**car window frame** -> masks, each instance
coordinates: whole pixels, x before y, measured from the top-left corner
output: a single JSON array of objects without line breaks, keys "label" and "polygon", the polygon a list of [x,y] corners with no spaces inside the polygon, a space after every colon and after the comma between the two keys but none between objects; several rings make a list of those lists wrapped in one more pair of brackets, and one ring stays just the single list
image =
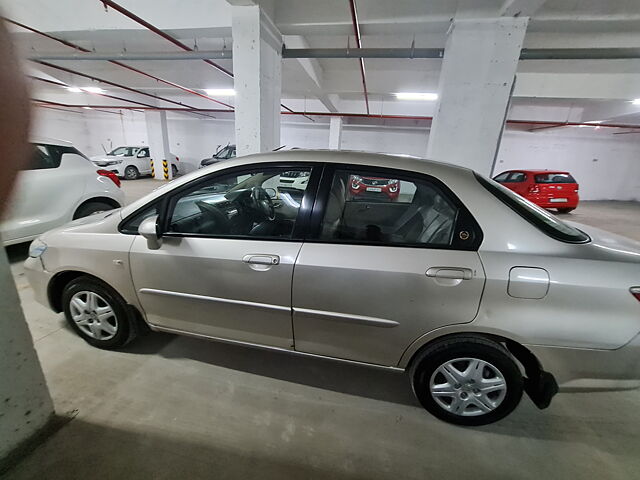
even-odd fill
[{"label": "car window frame", "polygon": [[[126,231],[126,224],[143,211],[154,206],[158,207],[158,219],[157,224],[160,237],[177,238],[205,238],[265,241],[299,242],[304,240],[306,235],[308,222],[315,199],[322,174],[323,164],[316,162],[289,162],[268,162],[237,166],[215,171],[194,180],[165,193],[161,196],[142,206],[130,214],[119,223],[118,230],[121,234],[132,235],[139,235],[139,232]],[[210,182],[217,177],[248,174],[258,168],[262,170],[279,169],[289,170],[307,168],[311,170],[308,184],[305,190],[292,233],[290,238],[259,236],[220,235],[172,232],[168,231],[170,216],[173,208],[182,194],[199,186]]]},{"label": "car window frame", "polygon": [[[340,245],[350,245],[404,248],[418,248],[434,250],[478,251],[482,243],[484,236],[482,228],[466,206],[452,190],[441,180],[431,175],[415,171],[365,165],[334,163],[326,163],[323,169],[322,176],[308,224],[305,242]],[[454,233],[471,230],[473,234],[472,240],[468,244],[455,235],[450,245],[419,243],[389,243],[347,239],[320,239],[322,225],[331,188],[336,170],[342,170],[359,174],[364,170],[367,174],[371,173],[382,178],[395,178],[399,180],[412,182],[421,181],[433,184],[458,210],[454,226]]]}]

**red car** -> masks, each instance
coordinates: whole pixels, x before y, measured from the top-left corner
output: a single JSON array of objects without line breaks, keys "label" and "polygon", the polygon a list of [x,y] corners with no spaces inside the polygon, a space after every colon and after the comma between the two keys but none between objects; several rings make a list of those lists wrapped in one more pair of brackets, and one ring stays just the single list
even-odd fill
[{"label": "red car", "polygon": [[570,173],[562,171],[536,170],[513,170],[504,172],[496,176],[494,180],[541,207],[557,209],[559,213],[569,213],[577,207],[579,202],[579,186]]},{"label": "red car", "polygon": [[386,196],[389,200],[394,201],[398,198],[400,191],[400,183],[397,179],[393,179],[374,177],[363,177],[355,175],[351,175],[349,182],[349,188],[352,198],[370,199],[382,196]]}]

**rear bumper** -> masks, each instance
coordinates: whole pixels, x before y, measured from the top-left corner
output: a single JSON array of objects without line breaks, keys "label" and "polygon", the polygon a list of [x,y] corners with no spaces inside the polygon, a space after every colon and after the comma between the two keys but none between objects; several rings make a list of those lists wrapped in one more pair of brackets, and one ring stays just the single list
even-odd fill
[{"label": "rear bumper", "polygon": [[561,391],[573,391],[624,390],[640,388],[640,333],[620,349],[610,350],[581,349],[558,347],[551,347],[527,345],[526,347],[534,353],[542,365],[543,369],[553,374]]},{"label": "rear bumper", "polygon": [[[558,195],[555,197],[544,196],[544,197],[533,195],[526,195],[525,198],[535,204],[543,208],[577,208],[579,202],[579,198],[576,194],[565,195],[567,196]],[[558,199],[562,198],[566,199],[566,202],[557,202],[551,201],[555,198]]]}]

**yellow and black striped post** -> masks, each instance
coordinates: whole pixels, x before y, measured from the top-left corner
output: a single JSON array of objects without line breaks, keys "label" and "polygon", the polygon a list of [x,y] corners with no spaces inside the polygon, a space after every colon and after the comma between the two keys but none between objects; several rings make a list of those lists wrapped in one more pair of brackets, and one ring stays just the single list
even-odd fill
[{"label": "yellow and black striped post", "polygon": [[168,163],[166,159],[162,159],[164,160],[162,161],[163,167],[164,179],[167,180],[169,179],[169,174]]},{"label": "yellow and black striped post", "polygon": [[151,174],[152,178],[155,178],[155,172],[153,159],[150,159],[151,169]]}]

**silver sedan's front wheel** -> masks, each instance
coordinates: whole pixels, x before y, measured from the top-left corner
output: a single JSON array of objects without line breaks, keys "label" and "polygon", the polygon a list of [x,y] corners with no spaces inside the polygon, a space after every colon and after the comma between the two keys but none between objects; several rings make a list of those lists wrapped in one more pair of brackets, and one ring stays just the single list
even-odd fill
[{"label": "silver sedan's front wheel", "polygon": [[489,424],[501,419],[513,411],[518,405],[523,393],[524,379],[519,367],[507,349],[498,342],[481,336],[462,335],[449,337],[433,343],[421,351],[411,363],[410,373],[414,392],[422,405],[435,416],[453,424],[472,426]]},{"label": "silver sedan's front wheel", "polygon": [[89,291],[81,291],[72,295],[69,305],[72,319],[78,327],[85,335],[98,340],[110,340],[117,334],[118,326],[118,319],[113,307],[102,297],[97,293]]},{"label": "silver sedan's front wheel", "polygon": [[476,358],[457,358],[441,364],[431,376],[429,389],[432,397],[439,406],[451,413],[463,416],[478,416],[494,411],[503,401],[507,392],[506,380],[500,370],[490,363]]}]

